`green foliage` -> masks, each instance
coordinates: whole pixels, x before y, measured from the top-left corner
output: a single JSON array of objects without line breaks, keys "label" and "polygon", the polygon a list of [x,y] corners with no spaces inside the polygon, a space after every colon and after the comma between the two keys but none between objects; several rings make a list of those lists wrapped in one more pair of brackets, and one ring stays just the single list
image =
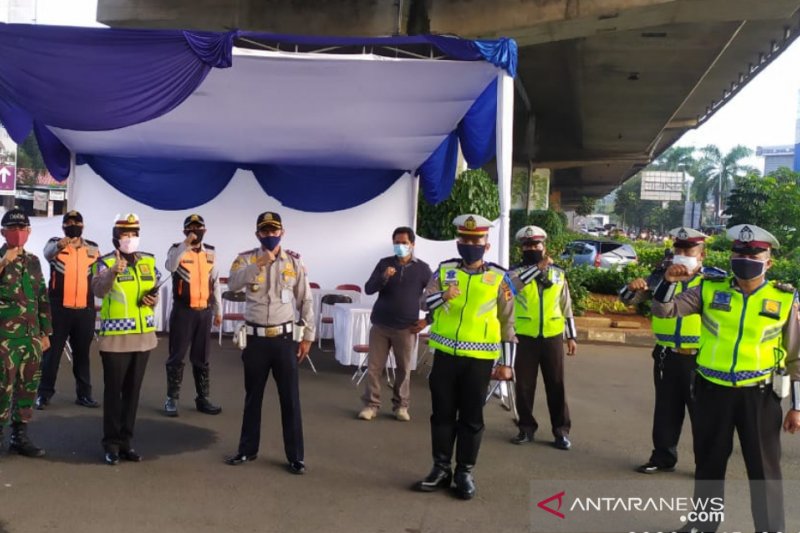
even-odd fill
[{"label": "green foliage", "polygon": [[626,284],[635,278],[647,276],[651,270],[639,265],[627,265],[621,270],[603,270],[584,265],[580,266],[573,266],[567,265],[565,269],[571,293],[575,313],[580,314],[587,309],[589,293],[593,293],[615,295]]},{"label": "green foliage", "polygon": [[583,196],[575,210],[576,214],[584,217],[589,215],[593,213],[597,199]]},{"label": "green foliage", "polygon": [[526,214],[523,210],[513,210],[510,214],[511,227],[509,236],[510,242],[510,265],[518,264],[521,260],[521,250],[515,238],[517,231],[524,226],[533,225],[543,228],[547,232],[548,236],[546,245],[548,254],[552,257],[556,257],[561,254],[567,241],[573,239],[576,234],[570,233],[568,237],[565,227],[564,220],[560,214],[552,210],[536,210]]},{"label": "green foliage", "polygon": [[699,150],[700,158],[697,164],[695,179],[692,185],[692,192],[695,200],[701,202],[704,209],[708,201],[709,197],[713,197],[715,206],[719,205],[724,207],[726,198],[734,185],[734,180],[746,175],[758,175],[758,170],[742,162],[752,155],[753,151],[745,146],[737,145],[728,152],[723,154],[719,148],[713,145],[708,145]]},{"label": "green foliage", "polygon": [[670,202],[665,210],[659,201],[645,200],[640,200],[641,176],[637,174],[617,189],[614,207],[614,212],[620,219],[624,227],[649,228],[656,228],[663,231],[682,224],[683,204],[679,202]]},{"label": "green foliage", "polygon": [[663,260],[667,249],[664,245],[653,243],[649,243],[638,241],[634,244],[634,248],[637,254],[639,265],[649,270],[652,270],[659,266]]},{"label": "green foliage", "polygon": [[448,199],[436,205],[429,204],[424,198],[421,192],[419,197],[417,230],[420,236],[434,240],[447,240],[456,238],[456,229],[452,222],[455,217],[467,213],[474,213],[485,217],[490,220],[495,220],[500,216],[498,187],[487,173],[481,169],[465,171],[458,176]]},{"label": "green foliage", "polygon": [[611,300],[597,297],[593,295],[589,295],[585,302],[585,310],[596,312],[600,314],[611,313],[621,313],[627,311],[629,308],[618,299]]}]

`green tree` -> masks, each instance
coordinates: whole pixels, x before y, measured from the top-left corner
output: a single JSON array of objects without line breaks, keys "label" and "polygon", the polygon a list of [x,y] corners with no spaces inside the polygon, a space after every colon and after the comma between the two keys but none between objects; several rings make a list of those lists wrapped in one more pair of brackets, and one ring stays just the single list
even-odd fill
[{"label": "green tree", "polygon": [[652,170],[675,171],[683,171],[692,175],[697,167],[698,161],[695,157],[696,148],[689,146],[671,147],[664,151],[648,168]]},{"label": "green tree", "polygon": [[698,163],[697,172],[692,190],[695,200],[701,202],[704,212],[708,199],[712,196],[718,213],[724,209],[726,198],[734,184],[734,178],[751,174],[758,174],[758,170],[751,166],[743,163],[743,160],[751,156],[754,152],[745,146],[737,145],[724,155],[717,146],[709,145],[700,149],[701,157]]},{"label": "green tree", "polygon": [[577,215],[582,216],[587,216],[594,213],[595,205],[598,199],[583,196],[580,201],[575,211]]},{"label": "green tree", "polygon": [[452,223],[453,219],[459,215],[467,213],[479,214],[490,220],[495,220],[500,216],[498,188],[490,176],[482,169],[464,171],[457,177],[449,198],[436,205],[429,204],[420,192],[418,207],[417,231],[420,236],[434,240],[447,240],[456,238],[456,230]]}]

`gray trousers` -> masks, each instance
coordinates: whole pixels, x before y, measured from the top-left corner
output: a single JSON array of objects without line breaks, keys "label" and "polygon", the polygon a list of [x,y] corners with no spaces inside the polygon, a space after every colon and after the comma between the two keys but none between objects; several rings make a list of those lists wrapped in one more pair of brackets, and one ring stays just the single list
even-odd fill
[{"label": "gray trousers", "polygon": [[411,358],[416,336],[407,329],[400,330],[373,324],[370,330],[369,337],[368,368],[365,391],[362,397],[365,406],[380,407],[381,377],[387,363],[390,347],[393,351],[396,363],[396,377],[393,388],[392,405],[395,410],[400,407],[408,408],[409,403]]}]

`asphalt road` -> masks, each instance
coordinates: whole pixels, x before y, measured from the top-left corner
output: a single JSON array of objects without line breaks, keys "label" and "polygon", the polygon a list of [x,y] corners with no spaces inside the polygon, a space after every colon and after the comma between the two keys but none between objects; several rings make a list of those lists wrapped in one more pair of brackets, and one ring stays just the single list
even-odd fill
[{"label": "asphalt road", "polygon": [[[601,480],[609,486],[640,483],[646,477],[632,470],[649,457],[653,397],[649,349],[582,344],[576,357],[569,358],[566,369],[569,402],[573,421],[571,452],[553,449],[541,384],[535,410],[541,426],[534,444],[515,447],[507,441],[516,432],[510,415],[493,399],[485,410],[486,430],[476,474],[479,495],[471,502],[460,501],[446,493],[418,494],[408,488],[430,469],[429,398],[425,373],[412,375],[411,423],[394,421],[387,401],[380,417],[370,422],[356,420],[360,393],[349,380],[354,368],[339,366],[331,353],[312,352],[319,374],[302,365],[301,385],[308,474],[294,477],[285,471],[276,394],[271,380],[265,398],[261,451],[256,462],[236,467],[224,465],[222,457],[236,451],[243,403],[242,371],[239,354],[226,338],[224,348],[213,348],[212,399],[225,407],[221,416],[206,416],[194,410],[191,373],[187,371],[180,418],[170,420],[159,414],[165,393],[166,338],[161,338],[159,347],[152,355],[143,388],[134,445],[146,461],[109,467],[102,463],[101,436],[102,409],[92,410],[73,405],[73,383],[68,361],[64,360],[52,406],[36,414],[29,430],[36,443],[48,449],[46,459],[29,459],[14,455],[0,456],[0,533],[65,532],[99,533],[114,532],[385,532],[389,533],[530,531],[533,486],[556,484],[558,480]],[[800,437],[784,436],[783,466],[786,480],[800,480]],[[677,471],[663,478],[690,480],[692,473],[691,440],[687,422]],[[746,478],[737,442],[729,468],[729,479]],[[97,399],[102,399],[101,365],[95,353],[92,370]]]}]

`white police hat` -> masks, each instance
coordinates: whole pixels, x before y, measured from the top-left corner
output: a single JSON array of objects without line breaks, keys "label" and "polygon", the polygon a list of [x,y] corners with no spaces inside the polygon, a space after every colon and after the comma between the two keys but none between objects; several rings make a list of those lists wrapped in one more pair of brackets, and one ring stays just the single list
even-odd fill
[{"label": "white police hat", "polygon": [[679,227],[671,229],[668,233],[674,240],[674,246],[680,248],[685,248],[692,247],[704,242],[709,237],[705,234],[692,228],[686,227]]},{"label": "white police hat", "polygon": [[482,216],[475,214],[465,214],[456,217],[453,221],[453,223],[457,228],[457,232],[464,235],[483,236],[488,234],[489,230],[493,225],[491,221]]},{"label": "white police hat", "polygon": [[525,241],[543,241],[547,239],[547,232],[543,228],[532,225],[522,227],[516,234],[515,239],[521,243]]},{"label": "white police hat", "polygon": [[740,224],[732,227],[727,230],[727,237],[733,241],[733,250],[765,251],[772,248],[777,249],[781,246],[779,242],[771,233],[764,229],[751,224]]}]

